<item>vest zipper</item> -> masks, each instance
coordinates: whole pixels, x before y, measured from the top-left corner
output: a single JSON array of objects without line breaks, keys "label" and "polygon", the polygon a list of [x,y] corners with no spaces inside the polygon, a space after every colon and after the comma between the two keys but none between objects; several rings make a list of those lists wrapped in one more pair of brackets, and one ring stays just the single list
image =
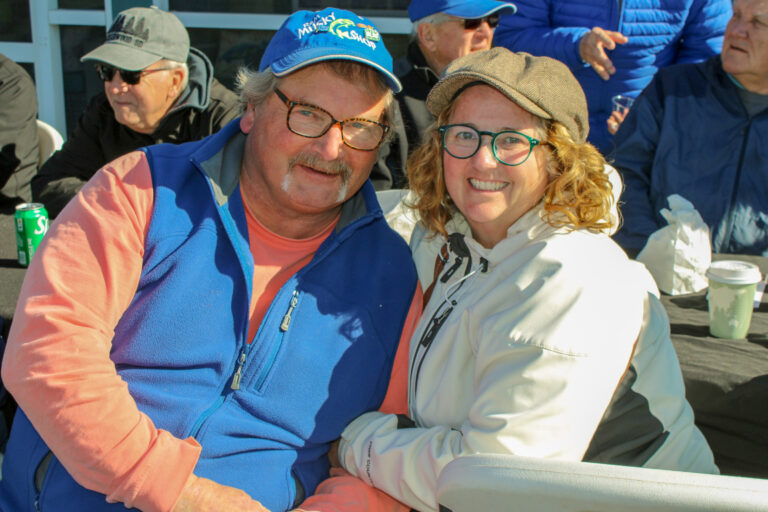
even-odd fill
[{"label": "vest zipper", "polygon": [[236,390],[240,389],[240,384],[242,376],[242,372],[243,366],[246,361],[246,351],[247,350],[243,349],[240,355],[237,368],[233,376],[231,386],[231,390]]},{"label": "vest zipper", "polygon": [[280,332],[286,332],[290,325],[291,319],[291,315],[296,306],[298,299],[298,293],[295,289],[291,299],[289,308],[282,320],[280,327]]},{"label": "vest zipper", "polygon": [[255,389],[260,392],[266,379],[272,368],[281,347],[285,332],[287,332],[292,319],[292,314],[297,305],[299,296],[299,292],[294,289],[289,306],[281,322],[279,329],[280,333],[278,338],[273,345],[269,353],[265,358],[265,363],[255,380]]}]

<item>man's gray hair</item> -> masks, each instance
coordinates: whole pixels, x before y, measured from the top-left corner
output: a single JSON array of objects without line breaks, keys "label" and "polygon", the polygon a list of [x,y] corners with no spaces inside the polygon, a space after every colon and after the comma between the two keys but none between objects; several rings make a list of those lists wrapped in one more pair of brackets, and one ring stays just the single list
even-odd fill
[{"label": "man's gray hair", "polygon": [[236,90],[239,91],[239,98],[244,110],[249,105],[259,106],[264,102],[279,84],[278,79],[270,70],[259,72],[243,66],[238,72],[235,79],[236,85]]},{"label": "man's gray hair", "polygon": [[[243,66],[238,72],[236,78],[236,89],[239,93],[241,103],[244,109],[249,105],[258,106],[268,99],[273,92],[275,88],[279,86],[281,79],[274,75],[270,69],[259,72]],[[383,78],[379,78],[386,96],[383,122],[390,127],[384,141],[390,140],[393,136],[395,131],[394,95],[391,90],[385,83]],[[328,66],[335,71],[333,63],[339,62],[350,65],[354,61],[329,61],[324,63],[314,64]],[[361,83],[358,81],[354,81],[340,73],[335,73],[353,83]],[[373,76],[380,77],[380,73],[371,68]],[[365,64],[353,63],[360,66]]]},{"label": "man's gray hair", "polygon": [[186,62],[180,62],[168,59],[162,59],[162,67],[167,67],[171,69],[177,69],[179,68],[183,70],[183,79],[179,91],[180,96],[186,89],[188,85],[189,81],[189,70],[188,66]]},{"label": "man's gray hair", "polygon": [[419,19],[412,23],[412,28],[410,36],[410,41],[416,40],[418,36],[418,26],[424,23],[428,23],[436,25],[439,25],[456,18],[446,13],[438,12]]}]

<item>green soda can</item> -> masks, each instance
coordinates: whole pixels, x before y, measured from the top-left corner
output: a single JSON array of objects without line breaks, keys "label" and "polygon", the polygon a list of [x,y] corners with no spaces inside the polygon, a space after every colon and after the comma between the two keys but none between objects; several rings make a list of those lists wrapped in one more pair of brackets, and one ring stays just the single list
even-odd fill
[{"label": "green soda can", "polygon": [[24,267],[28,266],[32,258],[48,228],[48,214],[42,203],[24,203],[16,206],[14,219],[15,219],[18,261]]}]

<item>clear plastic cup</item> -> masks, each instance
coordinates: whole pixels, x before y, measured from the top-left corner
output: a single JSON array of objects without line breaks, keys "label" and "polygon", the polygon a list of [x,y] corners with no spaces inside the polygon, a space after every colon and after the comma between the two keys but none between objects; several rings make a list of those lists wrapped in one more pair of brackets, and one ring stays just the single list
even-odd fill
[{"label": "clear plastic cup", "polygon": [[634,99],[630,97],[622,95],[616,95],[612,97],[613,110],[615,111],[624,113],[630,109],[634,103]]},{"label": "clear plastic cup", "polygon": [[744,338],[747,334],[751,321],[756,287],[762,278],[759,268],[755,265],[747,262],[732,260],[720,260],[712,263],[706,274],[709,279],[709,287],[707,295],[709,309],[710,331],[712,335],[720,338],[737,339]]}]

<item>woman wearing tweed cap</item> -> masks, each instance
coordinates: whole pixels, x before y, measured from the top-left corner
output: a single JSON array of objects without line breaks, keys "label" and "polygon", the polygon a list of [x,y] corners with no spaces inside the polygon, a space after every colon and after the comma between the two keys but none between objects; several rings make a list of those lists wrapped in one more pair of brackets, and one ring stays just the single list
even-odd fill
[{"label": "woman wearing tweed cap", "polygon": [[692,410],[685,399],[681,373],[669,335],[669,323],[653,280],[642,264],[631,261],[607,234],[616,228],[612,187],[603,157],[586,140],[588,129],[587,105],[578,82],[564,65],[552,59],[498,48],[465,56],[453,62],[428,97],[428,108],[438,118],[425,143],[409,160],[410,196],[389,213],[390,223],[409,240],[426,298],[425,310],[410,345],[409,419],[372,411],[358,418],[344,430],[338,453],[343,468],[415,510],[437,510],[436,489],[438,474],[453,459],[470,453],[493,453],[716,473],[712,452],[694,423]]}]

